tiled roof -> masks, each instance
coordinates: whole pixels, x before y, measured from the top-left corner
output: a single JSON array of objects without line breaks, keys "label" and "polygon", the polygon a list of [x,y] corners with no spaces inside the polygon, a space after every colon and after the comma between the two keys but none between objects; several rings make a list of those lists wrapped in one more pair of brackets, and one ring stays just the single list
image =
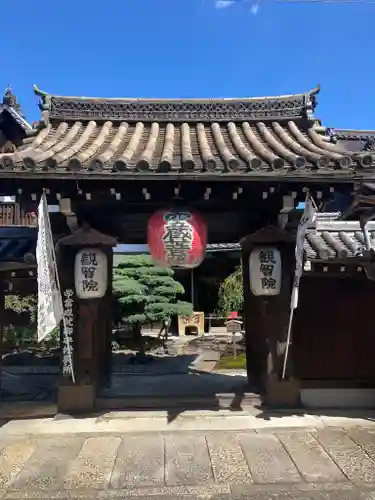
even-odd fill
[{"label": "tiled roof", "polygon": [[[341,261],[355,257],[361,257],[365,248],[363,235],[361,231],[349,231],[345,230],[339,231],[332,230],[322,231],[311,229],[307,231],[304,244],[305,253],[306,259],[311,261],[321,260],[328,261],[337,260]],[[207,245],[207,252],[230,251],[240,251],[240,244],[232,243],[224,243],[216,245]],[[369,232],[373,244],[375,247],[375,227],[374,230]]]},{"label": "tiled roof", "polygon": [[17,153],[0,155],[0,162],[4,169],[14,170],[25,169],[35,172],[49,171],[74,173],[78,170],[104,174],[117,173],[124,175],[135,172],[207,173],[222,173],[227,172],[251,176],[276,172],[282,175],[297,173],[312,177],[327,173],[353,175],[352,170],[362,171],[374,165],[374,157],[370,153],[350,152],[335,145],[329,130],[319,126],[311,118],[316,102],[317,89],[309,93],[278,97],[237,99],[186,99],[182,100],[150,99],[95,99],[53,96],[35,90],[42,98],[41,104],[43,120],[33,137],[28,137]]},{"label": "tiled roof", "polygon": [[0,114],[5,113],[3,112],[8,112],[23,130],[27,131],[31,131],[32,127],[17,111],[10,107],[6,105],[1,105],[0,108]]},{"label": "tiled roof", "polygon": [[[363,234],[358,221],[345,221],[335,220],[339,214],[317,214],[319,215],[313,227],[308,229],[305,238],[304,245],[305,255],[308,260],[312,260],[333,261],[338,260],[342,261],[356,257],[364,257],[366,252],[366,248]],[[207,251],[239,251],[241,247],[239,243],[222,243],[207,246]],[[375,249],[375,222],[368,222],[368,228],[370,240]]]},{"label": "tiled roof", "polygon": [[13,154],[3,154],[0,159],[4,168],[17,167],[35,170],[60,169],[74,172],[81,169],[91,171],[111,172],[152,171],[166,172],[170,171],[201,172],[209,171],[222,172],[228,171],[264,173],[268,171],[300,171],[307,167],[313,173],[369,167],[373,162],[372,155],[352,155],[346,151],[337,149],[335,145],[329,142],[329,137],[319,134],[314,127],[304,130],[293,121],[283,124],[276,122],[244,122],[181,124],[166,123],[124,122],[118,124],[108,121],[102,124],[92,121],[86,122],[62,122],[55,126],[50,124],[39,132],[32,142]]},{"label": "tiled roof", "polygon": [[[315,223],[315,227],[308,229],[305,239],[304,246],[306,258],[310,260],[343,260],[355,257],[365,257],[366,251],[364,236],[358,221],[352,221],[332,220],[322,217],[318,217]],[[375,223],[370,221],[367,225],[371,244],[375,247]]]},{"label": "tiled roof", "polygon": [[18,103],[17,104],[17,99],[10,88],[6,88],[5,94],[3,98],[2,103],[0,103],[0,115],[5,112],[12,116],[12,117],[24,131],[29,132],[32,130],[32,127],[27,121],[21,114],[20,107]]},{"label": "tiled roof", "polygon": [[[304,247],[307,260],[330,260],[334,259],[343,260],[353,257],[361,257],[365,249],[363,233],[360,231],[334,231],[336,230],[325,231],[309,230],[306,235]],[[375,245],[375,231],[370,231],[370,237]]]}]

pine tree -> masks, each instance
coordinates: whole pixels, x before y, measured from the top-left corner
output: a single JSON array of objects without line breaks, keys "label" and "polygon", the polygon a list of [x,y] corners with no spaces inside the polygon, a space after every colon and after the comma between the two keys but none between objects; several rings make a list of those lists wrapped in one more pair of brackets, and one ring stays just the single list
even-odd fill
[{"label": "pine tree", "polygon": [[167,268],[161,267],[154,264],[150,256],[144,255],[133,255],[124,257],[114,266],[113,283],[113,294],[115,298],[115,319],[119,322],[131,325],[134,337],[138,342],[140,353],[144,354],[141,332],[141,328],[144,323],[168,320],[175,315],[189,316],[194,311],[190,303],[177,300],[177,296],[184,293],[184,287],[174,279],[174,270]]},{"label": "pine tree", "polygon": [[243,311],[244,303],[243,287],[242,268],[241,264],[236,267],[233,273],[226,277],[220,285],[218,295],[218,307],[219,313],[225,316],[232,311],[236,311],[240,312]]}]

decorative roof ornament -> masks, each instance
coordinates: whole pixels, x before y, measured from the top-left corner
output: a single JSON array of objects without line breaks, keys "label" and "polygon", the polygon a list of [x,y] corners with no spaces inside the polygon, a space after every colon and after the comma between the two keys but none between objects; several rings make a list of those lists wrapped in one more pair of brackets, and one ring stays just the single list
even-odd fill
[{"label": "decorative roof ornament", "polygon": [[363,151],[370,152],[370,153],[375,152],[375,136],[369,136],[364,143]]},{"label": "decorative roof ornament", "polygon": [[336,144],[338,140],[337,134],[335,130],[333,128],[329,127],[327,130],[327,135],[332,143]]},{"label": "decorative roof ornament", "polygon": [[0,114],[4,112],[9,114],[18,124],[25,132],[27,136],[34,135],[38,133],[37,129],[34,131],[32,127],[25,118],[21,110],[21,107],[18,103],[17,98],[13,92],[9,84],[8,84],[3,97],[2,101],[0,101]]},{"label": "decorative roof ornament", "polygon": [[11,88],[8,83],[7,89],[6,88],[2,103],[7,106],[11,107],[12,108],[18,113],[21,115],[21,108],[17,101],[17,98],[13,93]]},{"label": "decorative roof ornament", "polygon": [[51,119],[63,121],[86,121],[93,120],[97,121],[130,122],[168,122],[179,123],[224,122],[249,120],[254,121],[288,120],[303,119],[311,117],[317,104],[316,95],[320,90],[320,85],[309,92],[298,94],[258,97],[228,98],[195,98],[191,99],[161,98],[102,98],[52,95],[41,90],[34,84],[34,92],[40,99],[39,105],[44,123],[48,123]]},{"label": "decorative roof ornament", "polygon": [[315,88],[308,92],[305,97],[305,103],[306,115],[308,119],[314,119],[313,115],[316,107],[318,103],[316,95],[320,92],[321,88],[320,84],[318,84]]}]

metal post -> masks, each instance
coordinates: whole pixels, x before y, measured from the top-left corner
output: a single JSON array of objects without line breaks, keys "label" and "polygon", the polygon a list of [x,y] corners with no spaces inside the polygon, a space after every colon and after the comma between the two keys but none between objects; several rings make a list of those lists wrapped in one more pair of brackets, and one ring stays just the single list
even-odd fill
[{"label": "metal post", "polygon": [[237,350],[235,336],[235,332],[232,332],[232,339],[233,353],[233,357],[236,358],[237,356]]},{"label": "metal post", "polygon": [[282,375],[282,380],[284,380],[286,375],[287,362],[288,360],[289,349],[291,342],[291,332],[293,319],[294,313],[294,308],[292,307],[290,311],[290,315],[289,320],[287,338],[287,343],[284,358],[283,368]]}]

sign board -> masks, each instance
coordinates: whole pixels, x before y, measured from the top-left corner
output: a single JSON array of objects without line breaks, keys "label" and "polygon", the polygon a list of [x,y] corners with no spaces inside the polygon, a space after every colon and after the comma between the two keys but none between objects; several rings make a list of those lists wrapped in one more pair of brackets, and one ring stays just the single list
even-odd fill
[{"label": "sign board", "polygon": [[108,281],[107,256],[103,251],[97,248],[86,248],[77,252],[75,260],[75,284],[76,294],[79,299],[93,299],[102,298],[106,293]]},{"label": "sign board", "polygon": [[194,329],[198,335],[204,335],[204,318],[205,320],[204,312],[193,312],[193,314],[187,317],[183,316],[178,316],[178,331],[180,336],[185,335],[188,330],[194,332]]},{"label": "sign board", "polygon": [[274,247],[269,246],[265,247],[259,247],[252,250],[249,261],[250,281],[250,288],[252,293],[257,296],[274,296],[280,294],[282,274],[282,265],[280,251]]}]

